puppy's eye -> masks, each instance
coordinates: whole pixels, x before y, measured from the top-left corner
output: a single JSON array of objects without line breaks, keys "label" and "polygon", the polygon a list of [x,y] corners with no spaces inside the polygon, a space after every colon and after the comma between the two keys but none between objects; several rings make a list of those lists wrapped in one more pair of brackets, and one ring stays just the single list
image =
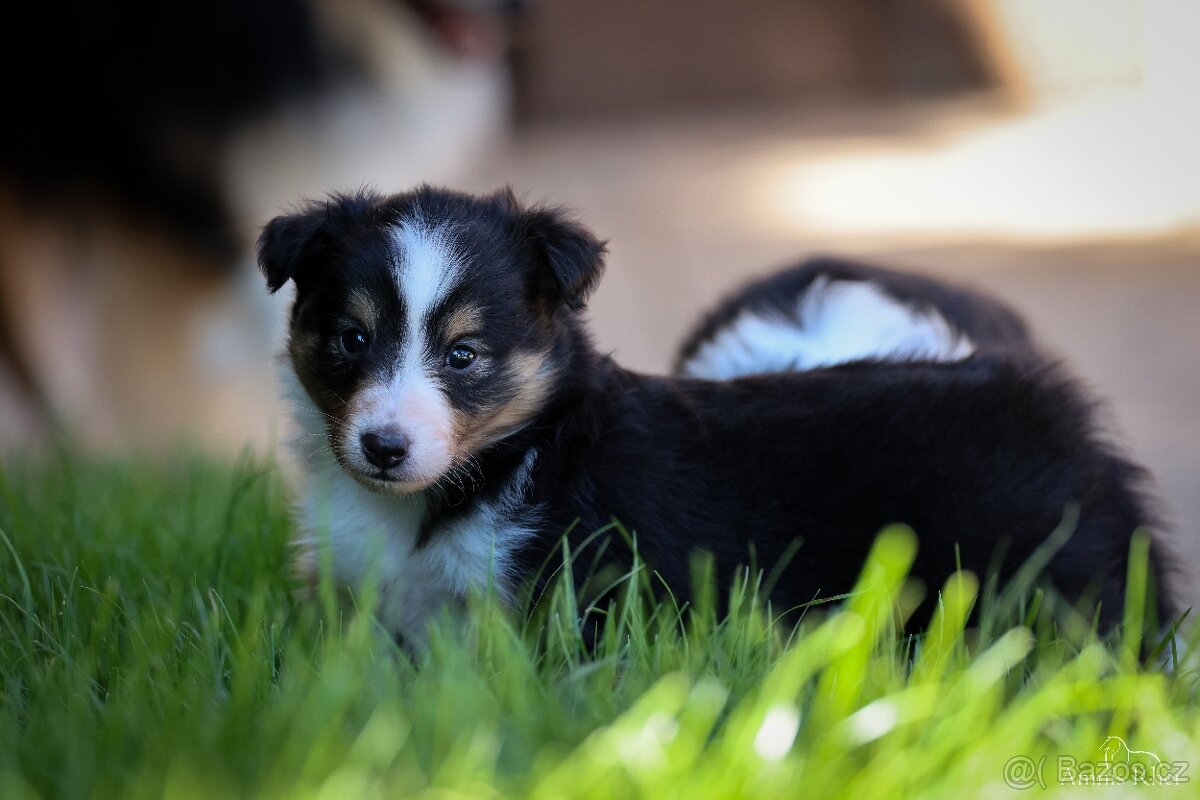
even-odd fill
[{"label": "puppy's eye", "polygon": [[366,333],[359,329],[355,328],[351,328],[342,332],[339,337],[339,343],[343,351],[348,355],[356,355],[366,351],[369,345],[369,340]]},{"label": "puppy's eye", "polygon": [[453,369],[459,370],[463,370],[470,366],[476,358],[476,354],[474,350],[464,345],[455,345],[449,352],[447,356],[447,365]]}]

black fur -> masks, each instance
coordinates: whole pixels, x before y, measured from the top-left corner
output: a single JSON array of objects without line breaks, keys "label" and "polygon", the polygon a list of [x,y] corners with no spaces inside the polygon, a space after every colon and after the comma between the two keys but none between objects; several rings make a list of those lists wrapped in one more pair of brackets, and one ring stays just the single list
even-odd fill
[{"label": "black fur", "polygon": [[[638,533],[639,552],[677,596],[688,597],[689,556],[697,549],[713,553],[724,586],[735,568],[754,560],[769,571],[799,537],[802,545],[786,566],[771,598],[779,610],[850,590],[876,533],[890,522],[905,522],[917,532],[920,550],[912,574],[936,591],[957,563],[983,576],[994,565],[1005,580],[1059,524],[1071,503],[1080,511],[1074,535],[1050,563],[1049,578],[1067,598],[1089,597],[1098,604],[1104,628],[1120,620],[1130,537],[1136,527],[1154,522],[1141,488],[1144,474],[1095,435],[1090,403],[1056,367],[1038,359],[982,356],[961,364],[861,362],[805,372],[750,377],[728,382],[655,378],[632,374],[603,359],[594,360],[589,384],[576,401],[547,422],[534,498],[551,509],[548,530],[564,529],[576,519],[575,544],[614,518]],[[1162,587],[1161,547],[1156,543],[1154,574]],[[608,556],[628,558],[614,539]],[[546,554],[533,552],[531,565]]]},{"label": "black fur", "polygon": [[295,213],[274,218],[263,229],[257,243],[258,262],[266,278],[269,291],[275,293],[289,280],[295,280],[298,286],[307,282],[304,268],[317,262],[324,256],[332,258],[330,250],[338,242],[354,235],[355,228],[366,224],[372,208],[383,198],[368,191],[353,195],[333,195],[322,201],[310,203]]},{"label": "black fur", "polygon": [[536,209],[520,213],[521,232],[533,248],[544,267],[540,274],[553,279],[541,287],[541,293],[556,302],[564,303],[573,310],[580,311],[602,275],[605,245],[580,225],[569,219],[560,210]]}]

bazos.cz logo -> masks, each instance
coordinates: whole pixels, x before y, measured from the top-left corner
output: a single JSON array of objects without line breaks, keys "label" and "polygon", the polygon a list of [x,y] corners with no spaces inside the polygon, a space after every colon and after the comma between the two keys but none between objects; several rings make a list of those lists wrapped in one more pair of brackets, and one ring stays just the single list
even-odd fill
[{"label": "bazos.cz logo", "polygon": [[[1080,760],[1070,756],[1060,756],[1055,760],[1053,781],[1060,786],[1163,785],[1175,785],[1189,782],[1189,762],[1165,760],[1152,751],[1132,749],[1120,736],[1109,736],[1099,748],[1101,757],[1095,760]],[[1016,755],[1005,763],[1003,776],[1006,784],[1014,789],[1047,788],[1047,756],[1035,760],[1025,755]]]}]

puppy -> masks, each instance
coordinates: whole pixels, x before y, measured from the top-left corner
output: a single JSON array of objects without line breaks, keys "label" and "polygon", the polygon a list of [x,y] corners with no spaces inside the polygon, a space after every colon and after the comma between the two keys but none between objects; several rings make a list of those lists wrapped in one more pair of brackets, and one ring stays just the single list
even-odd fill
[{"label": "puppy", "polygon": [[[723,381],[647,376],[629,372],[593,349],[580,312],[602,273],[604,246],[589,231],[557,210],[522,206],[508,190],[481,198],[423,186],[408,193],[336,195],[270,221],[259,238],[259,261],[271,291],[296,283],[284,373],[299,429],[295,447],[303,474],[298,495],[298,546],[308,575],[327,562],[339,584],[378,580],[380,619],[390,631],[419,647],[432,614],[482,589],[514,605],[524,584],[549,580],[567,541],[578,586],[593,571],[629,569],[633,548],[610,524],[615,520],[636,538],[637,551],[664,587],[682,602],[690,597],[690,561],[698,550],[712,554],[722,589],[744,564],[779,572],[769,599],[779,611],[850,590],[874,537],[889,522],[907,522],[920,537],[913,575],[936,588],[957,566],[1006,579],[1062,521],[1067,507],[1079,508],[1074,533],[1049,563],[1045,575],[1066,597],[1094,602],[1104,627],[1121,615],[1130,534],[1152,520],[1138,488],[1141,473],[1094,434],[1089,401],[1057,370],[1037,358],[975,353],[959,342],[953,360],[865,361]],[[1155,543],[1152,566],[1161,588],[1161,548]]]}]

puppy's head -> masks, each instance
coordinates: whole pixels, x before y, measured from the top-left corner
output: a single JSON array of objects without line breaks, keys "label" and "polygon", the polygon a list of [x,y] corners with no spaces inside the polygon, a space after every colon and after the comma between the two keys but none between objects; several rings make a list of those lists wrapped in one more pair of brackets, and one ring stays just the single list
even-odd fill
[{"label": "puppy's head", "polygon": [[482,198],[424,187],[390,198],[373,195],[335,196],[269,222],[258,241],[259,262],[272,293],[291,280],[296,284],[288,350],[292,366],[310,399],[326,420],[329,445],[344,469],[362,484],[376,491],[405,494],[429,487],[483,449],[524,427],[544,408],[565,370],[564,336],[602,272],[604,246],[592,234],[554,210],[521,207],[508,190]]}]

